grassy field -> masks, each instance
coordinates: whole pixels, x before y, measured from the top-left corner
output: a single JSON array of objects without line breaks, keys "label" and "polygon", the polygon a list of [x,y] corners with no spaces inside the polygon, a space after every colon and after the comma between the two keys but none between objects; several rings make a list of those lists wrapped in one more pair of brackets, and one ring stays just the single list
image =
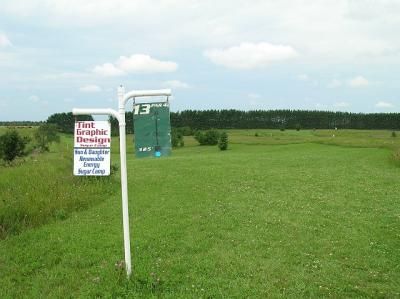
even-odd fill
[{"label": "grassy field", "polygon": [[[72,155],[73,144],[70,136],[62,136],[60,144],[52,144],[50,152],[42,154],[35,152],[26,157],[19,158],[9,166],[5,167],[0,165],[0,240],[10,235],[18,233],[27,228],[35,227],[54,220],[63,220],[73,211],[85,209],[105,199],[105,195],[109,196],[117,193],[119,182],[115,177],[100,178],[92,177],[85,178],[79,177],[74,177],[71,171],[73,166]],[[21,135],[31,137],[34,129],[25,128],[17,130]],[[8,129],[0,127],[0,135]],[[82,194],[89,194],[92,196],[82,196]],[[32,147],[31,143],[26,147]]]},{"label": "grassy field", "polygon": [[[81,189],[59,183],[41,193],[48,202],[65,200],[56,196],[65,192],[86,204],[84,209],[70,209],[65,219],[55,218],[48,223],[0,240],[0,298],[75,297],[214,298],[316,298],[320,297],[393,298],[400,297],[400,187],[400,169],[390,158],[393,150],[400,147],[399,137],[393,139],[388,131],[309,131],[244,130],[229,132],[231,143],[229,150],[223,153],[215,147],[199,147],[191,137],[185,138],[186,147],[174,151],[171,157],[164,159],[135,159],[129,142],[128,169],[130,216],[133,262],[133,276],[128,281],[120,264],[123,257],[121,202],[118,185],[104,178],[106,188],[89,183]],[[36,162],[30,160],[14,169],[0,168],[0,196],[4,203],[14,204],[13,194],[20,202],[29,197],[29,191],[17,191],[29,181],[24,175],[33,174],[36,184],[52,185],[51,180],[61,180],[72,173],[72,165],[57,168],[57,161],[69,161],[70,139],[65,137],[62,144]],[[113,142],[113,163],[118,162],[118,143],[116,137]],[[5,199],[5,188],[14,188]],[[50,174],[45,171],[50,167],[56,168]],[[48,162],[48,167],[33,166]]]}]

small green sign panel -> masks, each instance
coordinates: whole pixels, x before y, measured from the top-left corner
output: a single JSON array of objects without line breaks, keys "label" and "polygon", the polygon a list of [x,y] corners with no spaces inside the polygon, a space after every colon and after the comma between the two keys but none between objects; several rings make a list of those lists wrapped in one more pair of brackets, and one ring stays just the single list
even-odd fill
[{"label": "small green sign panel", "polygon": [[137,157],[161,157],[170,155],[171,151],[171,132],[170,121],[169,102],[158,102],[156,103],[145,103],[135,104],[133,108],[135,151]]}]

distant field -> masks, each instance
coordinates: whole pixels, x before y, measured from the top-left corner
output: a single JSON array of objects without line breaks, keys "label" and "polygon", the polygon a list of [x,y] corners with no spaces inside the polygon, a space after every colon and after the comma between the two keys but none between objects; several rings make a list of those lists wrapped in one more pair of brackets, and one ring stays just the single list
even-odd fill
[{"label": "distant field", "polygon": [[400,147],[400,138],[395,138],[391,137],[391,131],[379,130],[374,131],[372,130],[305,130],[298,131],[292,130],[281,131],[277,130],[256,130],[234,130],[230,131],[231,142],[245,144],[282,144],[305,143],[315,143],[347,146],[360,147],[381,147],[393,149]]},{"label": "distant field", "polygon": [[[133,155],[132,136],[128,136],[128,167],[133,263],[133,277],[127,282],[123,269],[115,266],[123,257],[121,207],[117,175],[112,180],[105,178],[90,182],[72,177],[72,145],[70,136],[64,136],[61,144],[52,148],[51,152],[15,168],[0,168],[0,216],[4,208],[24,203],[46,207],[67,199],[72,206],[65,210],[65,217],[53,217],[50,222],[0,240],[0,298],[74,297],[181,298],[306,298],[330,297],[334,298],[363,297],[393,298],[400,297],[400,187],[400,169],[390,158],[393,150],[400,148],[400,136],[393,138],[390,131],[317,130],[313,131],[229,130],[230,149],[223,153],[215,147],[199,147],[191,136],[185,138],[185,147],[174,151],[170,158],[137,160]],[[118,139],[114,137],[112,164],[118,164]],[[83,202],[83,207],[74,209],[73,204]]]}]

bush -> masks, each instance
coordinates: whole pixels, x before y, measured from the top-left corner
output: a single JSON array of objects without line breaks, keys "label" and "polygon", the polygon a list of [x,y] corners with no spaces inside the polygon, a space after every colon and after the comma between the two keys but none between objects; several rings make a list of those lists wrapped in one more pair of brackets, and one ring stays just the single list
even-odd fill
[{"label": "bush", "polygon": [[186,126],[184,127],[180,127],[175,129],[177,130],[184,136],[193,136],[194,134],[194,132],[190,127]]},{"label": "bush", "polygon": [[296,131],[300,131],[301,127],[301,125],[300,124],[296,124],[295,127]]},{"label": "bush", "polygon": [[173,130],[171,133],[171,144],[173,148],[179,147],[178,146],[178,138],[176,134],[176,132],[175,134]]},{"label": "bush", "polygon": [[25,156],[25,152],[24,152],[26,144],[29,142],[29,138],[25,137],[21,137],[16,130],[12,130],[5,133],[4,135],[0,136],[0,157],[5,161],[10,162],[17,157]]},{"label": "bush", "polygon": [[228,146],[228,136],[226,132],[222,132],[220,135],[219,141],[218,142],[218,146],[220,150],[227,150]]},{"label": "bush", "polygon": [[395,131],[392,131],[391,135],[392,137],[396,137],[397,136]]},{"label": "bush", "polygon": [[254,136],[257,137],[259,137],[259,134],[256,132]]},{"label": "bush", "polygon": [[204,133],[203,133],[200,131],[196,131],[194,135],[195,140],[199,142],[200,144],[201,145],[202,145],[204,138]]},{"label": "bush", "polygon": [[53,142],[59,142],[60,138],[58,134],[58,129],[57,125],[53,124],[44,124],[39,127],[35,133],[34,136],[35,139],[39,148],[42,152],[47,151],[49,151],[49,144]]},{"label": "bush", "polygon": [[219,132],[215,130],[212,129],[205,132],[197,131],[194,136],[194,138],[198,141],[200,145],[216,145],[218,144],[219,136]]},{"label": "bush", "polygon": [[173,128],[171,134],[171,141],[172,147],[176,148],[177,147],[183,147],[184,145],[183,134],[181,130]]}]

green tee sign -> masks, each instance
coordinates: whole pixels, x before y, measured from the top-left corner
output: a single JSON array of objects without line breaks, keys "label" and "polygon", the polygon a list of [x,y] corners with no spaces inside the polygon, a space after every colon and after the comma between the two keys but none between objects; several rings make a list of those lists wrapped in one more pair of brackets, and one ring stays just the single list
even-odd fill
[{"label": "green tee sign", "polygon": [[171,152],[171,132],[170,123],[169,102],[158,102],[156,103],[145,103],[135,104],[133,108],[134,129],[135,141],[135,152],[137,157],[147,157],[152,156],[157,157],[168,156]]}]

